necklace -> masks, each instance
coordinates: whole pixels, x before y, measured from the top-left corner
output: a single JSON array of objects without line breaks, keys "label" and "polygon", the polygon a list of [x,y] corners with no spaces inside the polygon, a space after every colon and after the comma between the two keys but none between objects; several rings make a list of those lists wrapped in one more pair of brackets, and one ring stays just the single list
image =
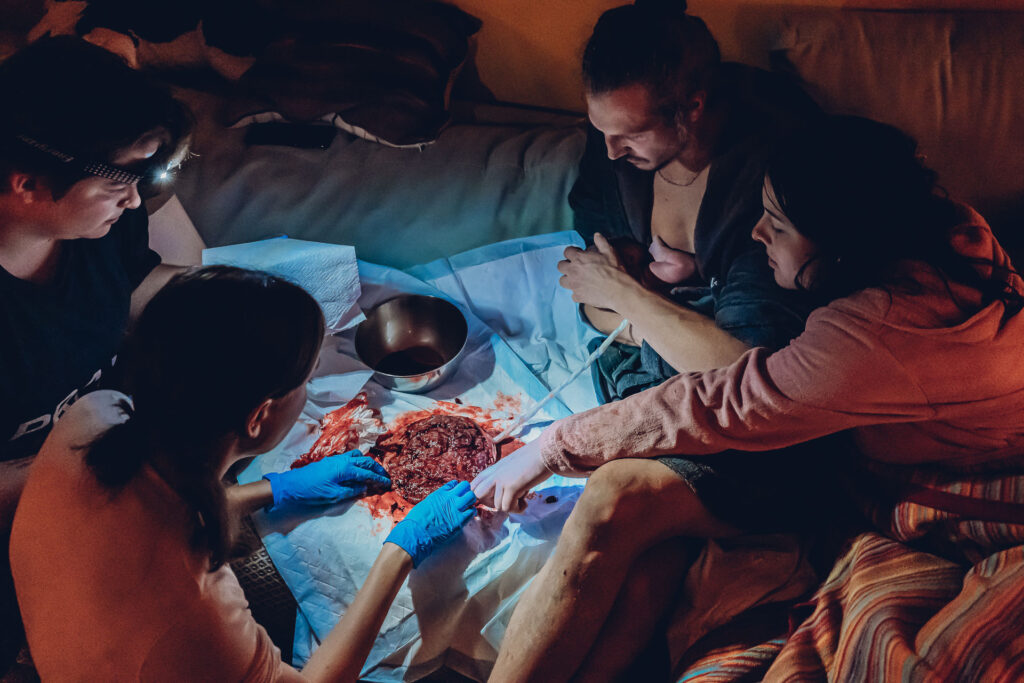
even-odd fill
[{"label": "necklace", "polygon": [[676,182],[667,177],[663,172],[663,168],[659,168],[657,171],[657,175],[661,177],[667,184],[677,187],[691,187],[709,166],[705,166],[705,167],[693,173],[692,177],[688,180],[684,182]]}]

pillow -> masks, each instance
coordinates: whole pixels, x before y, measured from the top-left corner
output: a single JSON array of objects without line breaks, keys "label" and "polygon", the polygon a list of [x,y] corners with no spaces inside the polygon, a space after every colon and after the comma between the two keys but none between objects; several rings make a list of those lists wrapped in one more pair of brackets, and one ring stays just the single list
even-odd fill
[{"label": "pillow", "polygon": [[358,136],[393,146],[419,147],[434,140],[449,120],[450,89],[469,52],[469,38],[479,30],[481,21],[451,5],[431,0],[276,0],[222,0],[213,3],[194,0],[47,0],[48,12],[32,35],[75,33],[118,52],[140,68],[163,69],[209,67],[236,83],[226,113],[230,124],[279,119],[302,121],[325,119]]},{"label": "pillow", "polygon": [[[316,5],[289,5],[289,11],[281,13],[281,23],[288,28],[265,48],[239,82],[249,95],[262,97],[264,107],[250,105],[248,111],[235,111],[239,119],[258,113],[275,112],[290,120],[305,121],[324,118],[354,135],[394,146],[419,146],[434,140],[449,120],[449,101],[452,84],[468,54],[470,36],[478,30],[481,22],[455,7],[444,3],[404,0]],[[209,39],[216,42],[212,30],[207,31]]]}]

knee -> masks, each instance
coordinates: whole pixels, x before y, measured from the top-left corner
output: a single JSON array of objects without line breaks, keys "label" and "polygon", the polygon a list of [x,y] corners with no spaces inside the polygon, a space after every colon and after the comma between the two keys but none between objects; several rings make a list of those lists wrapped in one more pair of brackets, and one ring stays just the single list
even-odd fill
[{"label": "knee", "polygon": [[606,544],[615,547],[622,547],[623,542],[643,535],[637,532],[643,528],[644,520],[651,515],[650,505],[652,492],[649,485],[634,470],[627,461],[615,461],[600,467],[590,476],[567,524],[566,531],[586,539],[587,545],[592,547]]},{"label": "knee", "polygon": [[624,605],[638,605],[647,606],[651,612],[655,606],[665,602],[665,584],[656,581],[654,575],[634,569],[623,583],[616,599]]}]

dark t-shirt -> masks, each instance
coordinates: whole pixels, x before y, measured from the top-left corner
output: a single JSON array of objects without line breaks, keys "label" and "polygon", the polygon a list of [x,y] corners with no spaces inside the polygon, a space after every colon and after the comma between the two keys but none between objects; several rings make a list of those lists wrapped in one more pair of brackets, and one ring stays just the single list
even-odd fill
[{"label": "dark t-shirt", "polygon": [[0,267],[0,461],[36,454],[52,425],[79,396],[100,386],[101,378],[110,372],[128,322],[131,293],[159,262],[159,256],[148,247],[148,218],[144,208],[126,211],[103,238],[70,240],[63,244],[55,279],[44,286],[18,279]]}]

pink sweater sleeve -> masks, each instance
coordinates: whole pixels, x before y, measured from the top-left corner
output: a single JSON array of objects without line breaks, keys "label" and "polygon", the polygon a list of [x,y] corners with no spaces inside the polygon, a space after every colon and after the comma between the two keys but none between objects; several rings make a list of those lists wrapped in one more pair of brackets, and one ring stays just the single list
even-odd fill
[{"label": "pink sweater sleeve", "polygon": [[785,348],[773,354],[763,348],[752,349],[731,366],[710,371],[678,375],[655,387],[623,400],[566,418],[547,431],[540,450],[546,466],[556,473],[582,473],[616,458],[649,457],[672,454],[703,455],[730,449],[757,451],[783,447],[861,425],[917,419],[930,414],[926,398],[908,371],[882,342],[880,317],[889,306],[882,292],[859,294],[856,302],[845,300],[812,313],[804,333]]}]

